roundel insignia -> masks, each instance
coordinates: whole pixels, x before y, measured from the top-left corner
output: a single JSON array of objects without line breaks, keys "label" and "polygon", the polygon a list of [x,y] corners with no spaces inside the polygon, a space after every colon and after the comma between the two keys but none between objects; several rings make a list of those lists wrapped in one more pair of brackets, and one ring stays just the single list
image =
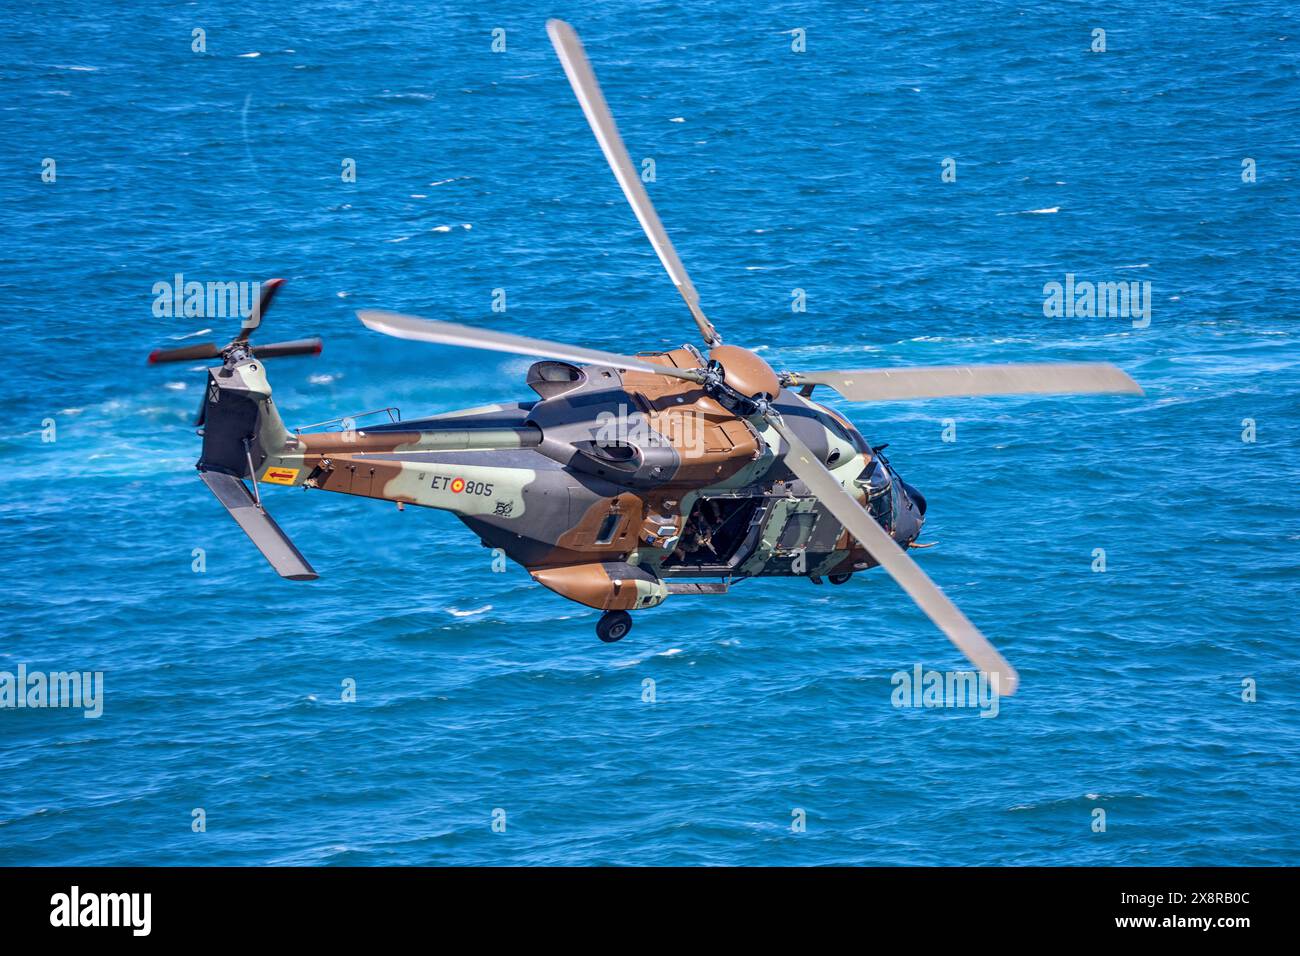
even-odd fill
[{"label": "roundel insignia", "polygon": [[457,477],[451,482],[450,489],[453,493],[461,493],[465,487],[465,481],[461,478]]}]

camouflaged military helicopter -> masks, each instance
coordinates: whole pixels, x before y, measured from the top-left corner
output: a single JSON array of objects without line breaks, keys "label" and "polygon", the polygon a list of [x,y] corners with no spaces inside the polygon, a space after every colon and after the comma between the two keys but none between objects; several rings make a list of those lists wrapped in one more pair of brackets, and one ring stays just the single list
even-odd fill
[{"label": "camouflaged military helicopter", "polygon": [[880,564],[978,669],[989,674],[1002,694],[1015,692],[1016,671],[908,555],[925,523],[926,501],[843,415],[809,398],[820,385],[856,402],[1031,393],[1142,393],[1137,383],[1115,366],[1103,363],[992,365],[778,373],[754,352],[724,341],[700,307],[699,297],[637,175],[576,33],[563,21],[551,20],[547,30],[588,122],[640,224],[695,320],[707,354],[689,343],[671,351],[624,355],[381,311],[358,312],[366,327],[399,338],[536,357],[525,378],[539,400],[477,408],[413,420],[392,419],[363,429],[345,418],[290,432],[272,399],[263,360],[321,351],[318,338],[258,347],[249,340],[282,280],[265,283],[261,300],[235,341],[154,352],[152,362],[214,358],[199,416],[203,443],[199,475],[281,576],[310,581],[318,575],[264,509],[262,491],[268,484],[317,489],[451,511],[483,541],[525,567],[537,582],[566,598],[603,611],[596,633],[606,643],[622,639],[631,629],[630,611],[654,607],[673,594],[723,594],[736,580],[790,575],[841,585],[856,573]]}]

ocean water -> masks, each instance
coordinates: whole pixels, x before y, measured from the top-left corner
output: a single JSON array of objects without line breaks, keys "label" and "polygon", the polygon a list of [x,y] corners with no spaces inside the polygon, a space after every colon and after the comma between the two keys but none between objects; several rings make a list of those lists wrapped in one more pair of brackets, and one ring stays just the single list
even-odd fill
[{"label": "ocean water", "polygon": [[[0,381],[4,599],[0,669],[103,671],[104,711],[0,710],[0,864],[1293,864],[1300,861],[1296,623],[1300,544],[1296,239],[1300,236],[1300,21],[1289,3],[947,3],[786,5],[774,3],[200,3],[113,8],[77,0],[0,22],[0,279],[8,357]],[[154,316],[156,281],[289,279],[258,339],[323,336],[323,355],[273,365],[275,398],[291,425],[394,404],[408,417],[527,397],[524,360],[394,341],[363,329],[353,309],[380,306],[627,352],[693,342],[695,329],[608,172],[544,34],[546,15],[569,18],[582,36],[635,161],[655,160],[650,191],[718,329],[785,369],[1065,360],[1113,360],[1145,386],[1145,397],[996,398],[861,406],[835,401],[930,501],[923,566],[1021,671],[1022,689],[989,720],[976,709],[894,708],[896,671],[961,669],[963,660],[879,570],[836,587],[749,580],[722,598],[674,596],[610,647],[594,638],[596,614],[534,585],[520,567],[494,574],[488,552],[450,515],[325,494],[269,490],[270,509],[322,575],[310,585],[278,580],[193,474],[202,364],[146,368],[150,348],[233,335],[232,320]],[[1149,320],[1044,315],[1044,285],[1076,279],[1150,283]]]}]

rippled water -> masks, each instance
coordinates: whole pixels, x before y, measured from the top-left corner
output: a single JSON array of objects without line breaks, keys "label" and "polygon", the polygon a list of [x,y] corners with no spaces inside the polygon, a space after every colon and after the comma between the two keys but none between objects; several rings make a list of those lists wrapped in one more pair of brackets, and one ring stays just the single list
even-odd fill
[{"label": "rippled water", "polygon": [[[534,863],[1217,864],[1297,862],[1297,422],[1296,267],[1300,25],[1286,3],[1232,3],[1194,14],[1177,4],[887,4],[811,11],[775,4],[425,4],[203,4],[112,13],[80,1],[0,23],[4,230],[0,258],[8,360],[0,380],[5,601],[0,670],[103,670],[105,714],[0,709],[0,863]],[[362,329],[351,310],[373,304],[625,351],[679,345],[695,331],[602,161],[544,34],[550,13],[568,17],[582,34],[635,160],[655,159],[654,199],[719,329],[785,368],[1055,360],[1114,360],[1146,386],[1146,398],[993,399],[843,407],[930,501],[923,566],[1021,670],[1022,690],[997,715],[891,707],[894,671],[962,666],[955,651],[878,571],[837,589],[796,581],[748,581],[724,598],[673,598],[612,647],[594,639],[595,613],[542,590],[519,568],[492,574],[489,555],[451,515],[322,495],[275,492],[271,509],[322,575],[311,585],[277,580],[193,475],[200,372],[143,365],[147,350],[230,321],[154,318],[152,285],[179,272],[202,281],[288,277],[263,339],[323,335],[324,355],[274,366],[276,400],[292,424],[394,403],[409,416],[526,397],[521,360],[395,342]],[[1150,281],[1151,320],[1045,317],[1043,286],[1070,274],[1094,281]],[[206,30],[207,54],[191,53],[192,29]],[[807,314],[791,312],[792,289],[806,290]],[[191,572],[192,549],[206,549],[207,573]],[[1093,28],[1106,29],[1106,53],[1090,52]],[[791,52],[793,28],[806,29],[807,52]],[[41,182],[43,158],[56,159],[57,182]]]}]

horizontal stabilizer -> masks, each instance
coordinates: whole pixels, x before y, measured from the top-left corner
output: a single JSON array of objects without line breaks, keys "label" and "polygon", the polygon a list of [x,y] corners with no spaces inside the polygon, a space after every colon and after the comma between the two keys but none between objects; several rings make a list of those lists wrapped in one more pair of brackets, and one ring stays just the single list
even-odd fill
[{"label": "horizontal stabilizer", "polygon": [[279,575],[292,580],[315,580],[318,575],[272,518],[259,506],[241,479],[221,472],[200,470],[201,478],[261,552]]}]

